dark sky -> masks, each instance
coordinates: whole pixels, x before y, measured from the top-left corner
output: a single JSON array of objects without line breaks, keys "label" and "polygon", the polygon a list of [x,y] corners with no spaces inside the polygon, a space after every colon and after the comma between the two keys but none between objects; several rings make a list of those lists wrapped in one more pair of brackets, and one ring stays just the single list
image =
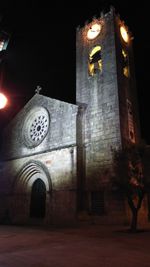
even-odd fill
[{"label": "dark sky", "polygon": [[149,30],[149,10],[147,2],[137,3],[132,6],[130,5],[131,1],[93,1],[82,3],[84,7],[79,4],[73,2],[68,5],[64,3],[60,5],[58,1],[55,7],[48,6],[48,3],[44,5],[44,1],[30,1],[30,4],[26,1],[5,1],[1,5],[1,10],[0,12],[3,17],[0,24],[0,28],[10,33],[11,36],[4,60],[0,67],[3,68],[3,80],[1,86],[2,90],[9,98],[9,104],[6,110],[0,110],[0,125],[4,126],[8,121],[34,94],[35,89],[38,84],[43,88],[41,94],[68,102],[75,103],[75,37],[76,27],[79,25],[83,26],[85,21],[91,21],[93,16],[99,17],[102,10],[107,11],[110,4],[114,6],[116,10],[132,32],[134,37],[134,49],[135,63],[137,86],[142,138],[150,144],[149,116],[150,112],[149,93],[150,76],[149,73]]}]

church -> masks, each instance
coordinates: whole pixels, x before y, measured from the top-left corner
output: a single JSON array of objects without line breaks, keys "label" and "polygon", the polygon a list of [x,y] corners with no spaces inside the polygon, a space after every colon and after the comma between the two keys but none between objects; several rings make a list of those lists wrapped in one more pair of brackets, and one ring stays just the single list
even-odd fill
[{"label": "church", "polygon": [[39,93],[38,88],[36,93],[24,107],[12,120],[4,131],[0,167],[0,222],[7,220],[14,224],[49,224],[58,225],[74,223],[79,219],[81,214],[95,217],[99,222],[106,223],[124,222],[126,215],[124,201],[121,196],[115,194],[115,189],[111,187],[111,181],[114,176],[112,150],[122,147],[129,143],[140,143],[140,134],[133,53],[132,48],[133,38],[132,34],[125,23],[115,11],[113,7],[108,13],[101,13],[100,18],[95,18],[76,30],[76,105],[47,97]]}]

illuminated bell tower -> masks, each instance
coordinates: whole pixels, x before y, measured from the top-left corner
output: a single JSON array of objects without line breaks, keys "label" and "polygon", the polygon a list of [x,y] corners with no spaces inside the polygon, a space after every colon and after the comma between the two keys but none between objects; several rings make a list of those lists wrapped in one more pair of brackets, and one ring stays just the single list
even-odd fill
[{"label": "illuminated bell tower", "polygon": [[[99,201],[99,213],[104,213],[103,200],[105,193],[105,189],[109,183],[110,172],[112,161],[112,149],[121,147],[129,143],[138,143],[140,138],[139,131],[139,123],[137,110],[137,103],[135,79],[133,59],[132,44],[133,37],[125,24],[115,12],[112,7],[109,12],[101,15],[98,19],[94,18],[91,22],[87,24],[82,28],[77,28],[76,45],[76,101],[79,106],[79,110],[77,122],[78,126],[77,136],[78,144],[78,175],[79,209],[86,205],[89,210],[94,208],[95,203]],[[86,204],[83,201],[83,194],[86,194]]]}]

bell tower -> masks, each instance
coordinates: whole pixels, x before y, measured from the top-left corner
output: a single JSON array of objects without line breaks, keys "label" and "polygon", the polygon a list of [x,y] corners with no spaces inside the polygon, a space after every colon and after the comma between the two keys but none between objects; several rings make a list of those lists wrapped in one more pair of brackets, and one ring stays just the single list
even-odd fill
[{"label": "bell tower", "polygon": [[[112,149],[122,147],[129,143],[138,143],[140,139],[136,89],[134,67],[132,47],[133,38],[131,33],[126,25],[115,12],[114,8],[111,8],[109,12],[105,14],[101,14],[100,18],[94,18],[90,23],[86,23],[84,27],[77,29],[76,42],[76,101],[79,106],[79,112],[77,121],[78,127],[77,137],[78,141],[78,180],[79,204],[80,208],[85,205],[82,200],[82,196],[86,194],[88,200],[86,202],[89,209],[98,209],[93,205],[99,205],[99,209],[104,210],[103,204],[104,191],[105,187],[109,182],[109,178],[112,160]],[[98,196],[98,191],[103,194]]]}]

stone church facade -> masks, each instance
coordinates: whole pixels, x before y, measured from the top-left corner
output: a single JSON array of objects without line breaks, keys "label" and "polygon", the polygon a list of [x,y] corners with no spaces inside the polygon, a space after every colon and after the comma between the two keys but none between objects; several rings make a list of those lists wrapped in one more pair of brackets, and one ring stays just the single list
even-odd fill
[{"label": "stone church facade", "polygon": [[79,214],[84,211],[89,215],[95,216],[100,222],[111,222],[125,219],[125,207],[123,199],[114,192],[110,182],[113,176],[112,150],[122,147],[128,143],[138,143],[140,138],[138,112],[132,46],[133,37],[128,28],[111,7],[109,12],[97,19],[95,18],[83,27],[77,29],[76,42],[76,104],[71,104],[44,96],[37,93],[33,97],[9,124],[3,135],[2,156],[0,170],[0,220],[4,221],[8,218],[11,223],[20,223],[24,224],[33,223],[55,224],[72,223],[76,221]]}]

